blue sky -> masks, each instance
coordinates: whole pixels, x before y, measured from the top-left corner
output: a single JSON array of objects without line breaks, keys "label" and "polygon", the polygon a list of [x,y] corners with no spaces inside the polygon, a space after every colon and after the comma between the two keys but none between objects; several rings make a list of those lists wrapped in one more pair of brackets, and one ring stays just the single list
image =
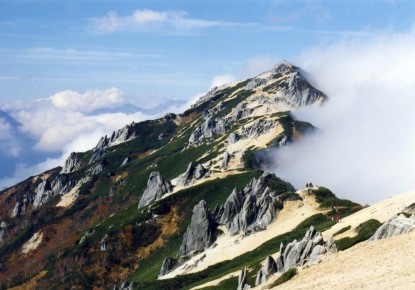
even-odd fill
[{"label": "blue sky", "polygon": [[[198,96],[216,84],[254,76],[284,59],[290,61],[306,70],[315,85],[329,96],[330,102],[313,114],[294,113],[302,120],[310,121],[327,133],[296,147],[277,158],[277,174],[299,186],[310,180],[330,187],[342,196],[365,202],[414,188],[415,160],[415,137],[401,128],[415,128],[414,102],[415,32],[415,1],[334,0],[222,1],[104,1],[37,1],[0,1],[0,189],[56,166],[62,166],[70,153],[90,150],[101,137],[130,123],[160,116],[168,112],[182,112]],[[120,111],[119,107],[129,103],[148,108],[162,103],[162,108],[156,115],[143,111]],[[165,101],[173,99],[187,100],[186,104]],[[320,164],[318,171],[314,164]]]},{"label": "blue sky", "polygon": [[311,47],[324,46],[345,38],[363,38],[374,33],[387,30],[404,31],[411,28],[415,9],[415,1],[160,1],[15,1],[0,0],[0,71],[1,103],[17,100],[30,100],[48,97],[63,90],[74,90],[80,92],[90,89],[105,89],[116,87],[137,103],[145,103],[148,96],[158,96],[179,99],[188,99],[208,88],[216,75],[231,74],[237,78],[244,78],[254,71],[257,63],[261,67],[264,61],[272,62],[282,59],[294,61],[302,51]]}]

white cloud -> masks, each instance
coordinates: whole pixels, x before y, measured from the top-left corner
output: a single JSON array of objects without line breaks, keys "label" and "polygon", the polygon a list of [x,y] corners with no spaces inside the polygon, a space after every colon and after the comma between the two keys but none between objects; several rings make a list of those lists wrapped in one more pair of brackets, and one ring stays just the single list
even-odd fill
[{"label": "white cloud", "polygon": [[0,141],[3,140],[8,140],[12,137],[11,132],[11,126],[4,118],[0,118]]},{"label": "white cloud", "polygon": [[214,76],[211,82],[210,89],[212,88],[221,86],[232,82],[236,81],[236,79],[234,75],[230,74],[225,74],[221,75],[218,75]]},{"label": "white cloud", "polygon": [[329,102],[322,108],[314,108],[294,113],[299,119],[308,121],[319,127],[319,133],[276,152],[273,156],[275,161],[274,170],[281,176],[293,182],[298,186],[302,186],[309,181],[332,188],[339,196],[365,203],[377,201],[398,193],[415,188],[415,136],[412,132],[415,128],[415,115],[412,111],[415,107],[415,81],[412,70],[415,66],[415,31],[405,34],[394,34],[375,36],[365,40],[349,40],[327,47],[320,47],[306,52],[300,57],[299,65],[310,73],[319,88],[329,96]]},{"label": "white cloud", "polygon": [[124,95],[119,89],[115,88],[111,88],[106,90],[88,90],[83,94],[75,91],[69,90],[63,91],[55,94],[50,97],[51,103],[58,108],[71,111],[78,111],[87,112],[92,111],[96,109],[110,106],[115,104],[119,104],[123,103],[124,99]]},{"label": "white cloud", "polygon": [[179,31],[224,26],[248,26],[257,25],[254,23],[236,23],[193,18],[188,17],[187,13],[183,11],[158,11],[147,9],[140,9],[133,11],[132,15],[120,16],[114,11],[109,11],[105,16],[91,19],[90,22],[90,30],[100,33],[108,33],[116,31],[153,30],[166,28],[172,30]]}]

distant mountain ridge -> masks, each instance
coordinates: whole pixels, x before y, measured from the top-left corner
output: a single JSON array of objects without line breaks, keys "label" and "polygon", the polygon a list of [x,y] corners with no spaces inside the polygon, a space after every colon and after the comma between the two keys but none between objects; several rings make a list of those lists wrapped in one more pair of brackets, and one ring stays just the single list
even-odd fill
[{"label": "distant mountain ridge", "polygon": [[131,114],[139,112],[150,115],[159,114],[157,113],[163,112],[173,106],[180,106],[185,104],[187,102],[184,100],[174,100],[168,99],[170,100],[166,100],[152,108],[143,108],[130,103],[127,103],[116,107],[96,109],[88,113],[88,115],[96,115],[112,113],[120,113]]}]

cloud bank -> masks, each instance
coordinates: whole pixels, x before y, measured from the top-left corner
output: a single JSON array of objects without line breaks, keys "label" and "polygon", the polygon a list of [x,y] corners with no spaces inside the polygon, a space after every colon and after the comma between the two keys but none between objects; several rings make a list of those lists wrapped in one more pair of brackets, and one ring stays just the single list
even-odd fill
[{"label": "cloud bank", "polygon": [[3,161],[0,168],[0,188],[14,184],[32,175],[38,174],[46,170],[62,165],[71,152],[80,152],[88,150],[94,147],[101,137],[121,128],[127,124],[153,118],[165,113],[164,111],[154,115],[145,114],[138,111],[126,113],[122,112],[96,113],[92,111],[103,108],[112,108],[125,104],[126,98],[124,93],[115,87],[104,90],[88,90],[84,92],[78,92],[69,90],[56,93],[48,98],[27,102],[16,102],[3,105],[8,112],[1,111],[4,116],[13,121],[13,126],[4,117],[0,119],[0,157]]},{"label": "cloud bank", "polygon": [[326,47],[321,47],[305,52],[300,58],[298,64],[310,74],[317,86],[329,96],[329,101],[321,108],[313,108],[293,113],[298,119],[308,121],[319,128],[319,132],[285,148],[272,153],[273,169],[277,174],[299,186],[303,186],[308,181],[331,188],[338,196],[365,203],[372,203],[396,194],[415,188],[415,135],[413,131],[415,127],[415,80],[414,76],[415,58],[415,30],[405,34],[388,34],[373,36],[366,40],[359,39],[345,40],[340,43]]}]

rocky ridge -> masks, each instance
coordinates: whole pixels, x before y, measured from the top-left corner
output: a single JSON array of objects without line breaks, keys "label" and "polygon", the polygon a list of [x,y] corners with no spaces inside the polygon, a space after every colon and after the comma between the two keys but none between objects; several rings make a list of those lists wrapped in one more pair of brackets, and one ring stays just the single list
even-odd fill
[{"label": "rocky ridge", "polygon": [[368,241],[378,240],[391,237],[397,235],[403,234],[415,231],[415,215],[410,216],[409,218],[402,214],[391,218],[378,228],[373,236]]}]

